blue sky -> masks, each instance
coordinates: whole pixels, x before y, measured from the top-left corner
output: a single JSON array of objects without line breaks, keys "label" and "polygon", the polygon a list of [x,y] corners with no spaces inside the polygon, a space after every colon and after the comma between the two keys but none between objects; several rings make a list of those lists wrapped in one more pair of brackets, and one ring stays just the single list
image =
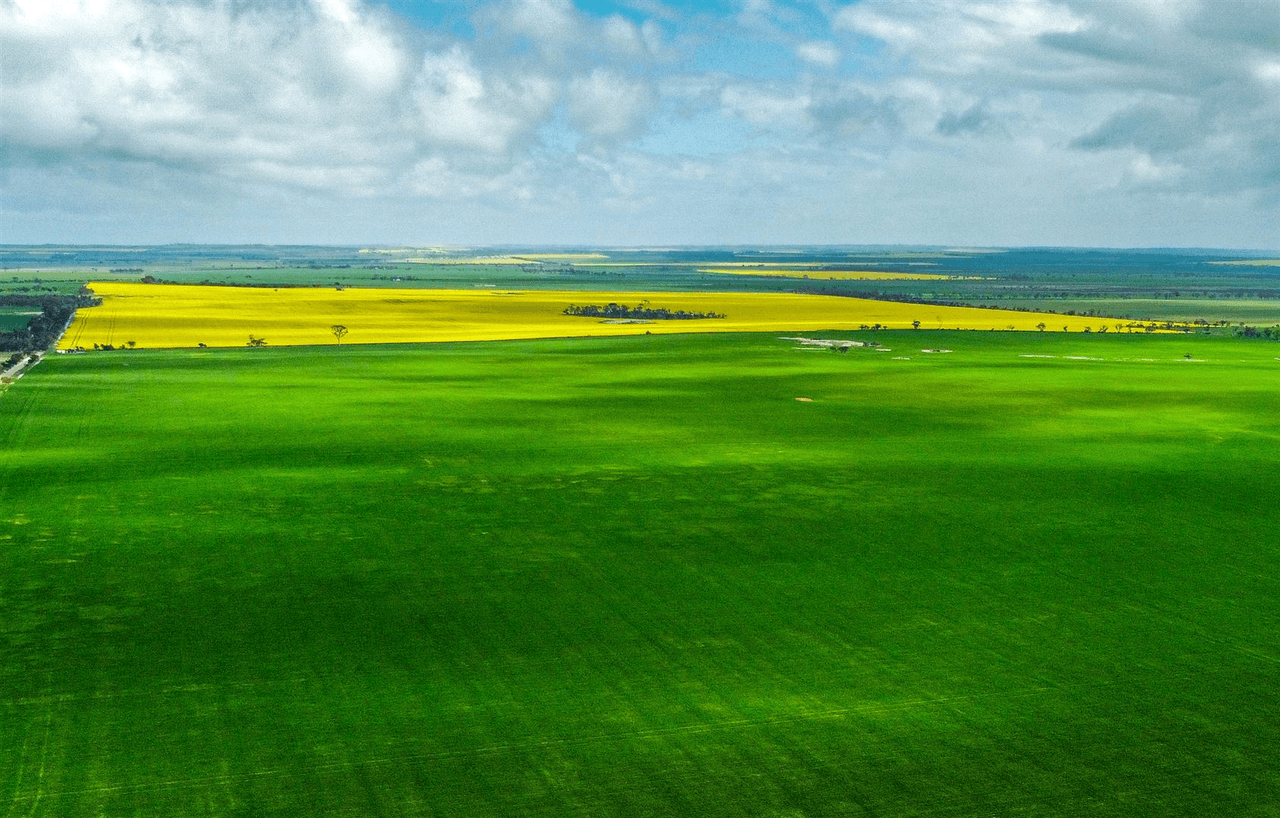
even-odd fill
[{"label": "blue sky", "polygon": [[0,243],[226,242],[463,245],[502,244],[938,244],[1280,248],[1280,0],[864,0],[860,2],[511,0],[0,0],[0,130],[5,158],[0,186]]}]

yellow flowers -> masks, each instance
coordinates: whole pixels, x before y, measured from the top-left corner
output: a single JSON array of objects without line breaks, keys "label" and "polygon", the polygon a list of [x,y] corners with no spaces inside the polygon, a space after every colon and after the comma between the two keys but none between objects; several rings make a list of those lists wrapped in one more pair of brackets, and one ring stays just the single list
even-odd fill
[{"label": "yellow flowers", "polygon": [[[1106,319],[972,308],[934,306],[815,295],[748,293],[601,292],[393,289],[249,288],[165,285],[109,282],[89,285],[103,300],[103,306],[81,309],[59,348],[135,345],[142,348],[246,346],[253,336],[271,346],[335,344],[334,324],[349,328],[342,344],[461,341],[701,332],[853,330],[863,327],[911,328],[916,321],[921,329],[1035,330],[1042,322],[1051,330],[1081,331],[1103,327]],[[601,319],[563,315],[566,306],[615,303],[637,306],[644,300],[654,309],[725,314],[724,319],[660,320],[644,323],[604,323]]]}]

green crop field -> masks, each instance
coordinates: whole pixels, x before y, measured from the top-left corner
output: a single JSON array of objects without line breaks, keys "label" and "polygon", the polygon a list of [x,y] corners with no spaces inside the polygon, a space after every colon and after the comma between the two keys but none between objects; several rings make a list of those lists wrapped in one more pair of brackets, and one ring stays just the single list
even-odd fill
[{"label": "green crop field", "polygon": [[12,307],[0,306],[0,332],[21,329],[27,326],[33,316],[40,314],[39,310],[33,310],[28,307]]},{"label": "green crop field", "polygon": [[1152,299],[1148,298],[1067,298],[1050,301],[1029,299],[1009,299],[1001,302],[1002,307],[1034,310],[1050,308],[1062,313],[1070,310],[1075,313],[1150,321],[1193,321],[1203,319],[1212,323],[1220,320],[1232,323],[1245,323],[1263,326],[1274,326],[1280,324],[1280,299],[1258,299],[1236,298],[1218,300],[1191,298]]},{"label": "green crop field", "polygon": [[863,334],[893,351],[804,349],[773,335],[649,337],[421,346],[131,352],[50,357],[0,396],[0,816],[835,816],[1275,816],[1280,799],[1280,480],[1280,344],[1226,337],[907,332]]}]

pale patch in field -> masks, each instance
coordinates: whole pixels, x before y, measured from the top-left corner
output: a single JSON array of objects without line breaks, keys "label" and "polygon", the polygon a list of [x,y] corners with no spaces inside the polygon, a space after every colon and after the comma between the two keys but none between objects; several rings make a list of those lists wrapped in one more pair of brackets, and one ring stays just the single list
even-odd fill
[{"label": "pale patch in field", "polygon": [[784,336],[779,339],[784,340],[794,341],[802,346],[812,348],[840,348],[863,347],[868,346],[864,342],[848,340],[834,339],[813,339],[801,337]]},{"label": "pale patch in field", "polygon": [[795,400],[799,402],[804,402],[809,403],[813,402],[813,399],[808,397],[796,397]]}]

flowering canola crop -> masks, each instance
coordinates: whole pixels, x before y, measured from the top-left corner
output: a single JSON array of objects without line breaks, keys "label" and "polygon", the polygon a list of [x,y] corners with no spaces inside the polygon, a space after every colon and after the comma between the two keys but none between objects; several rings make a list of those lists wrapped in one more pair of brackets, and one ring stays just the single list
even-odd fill
[{"label": "flowering canola crop", "polygon": [[[918,320],[922,329],[1033,330],[1043,321],[1050,330],[1080,331],[1102,327],[1106,319],[973,308],[912,304],[830,296],[776,293],[535,291],[396,289],[245,288],[104,282],[89,285],[104,300],[101,306],[81,309],[59,345],[63,349],[133,343],[142,348],[245,346],[251,335],[273,346],[334,344],[333,324],[348,328],[341,344],[501,340],[557,337],[713,332],[848,330],[877,324],[886,328],[910,328]],[[644,300],[654,309],[726,315],[723,319],[659,320],[643,323],[608,323],[598,318],[563,315],[566,306],[615,303],[637,306]]]}]

